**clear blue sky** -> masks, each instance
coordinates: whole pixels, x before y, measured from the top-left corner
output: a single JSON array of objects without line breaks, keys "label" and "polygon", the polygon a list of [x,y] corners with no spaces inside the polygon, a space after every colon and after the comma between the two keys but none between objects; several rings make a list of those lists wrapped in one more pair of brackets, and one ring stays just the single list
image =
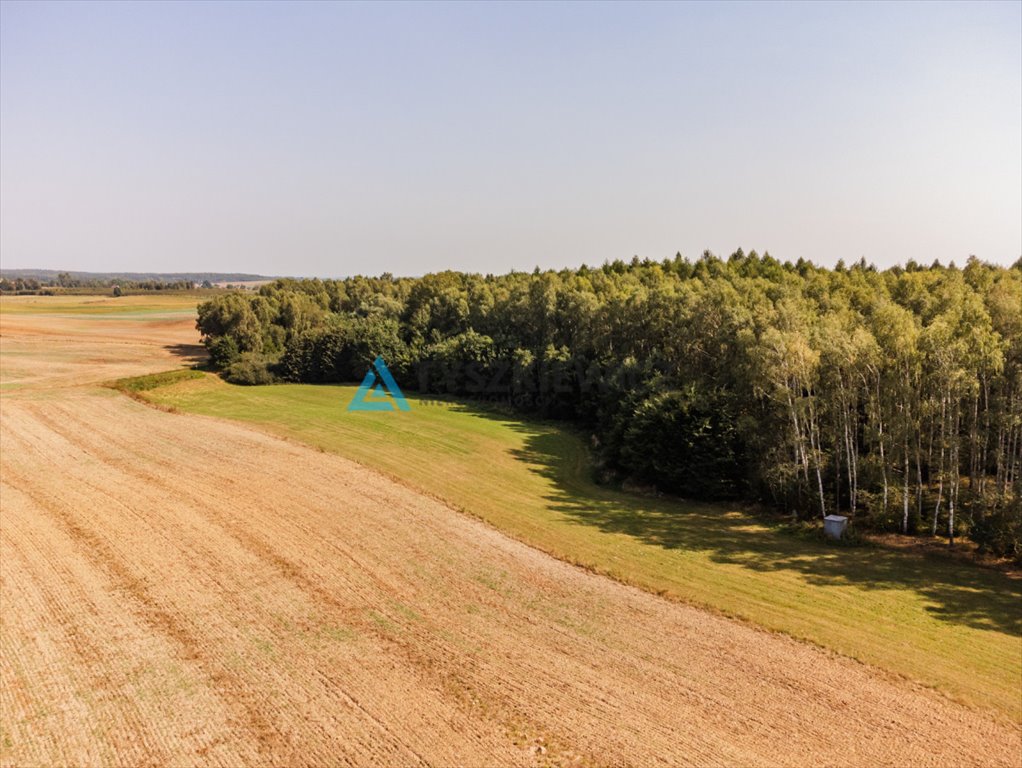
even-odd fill
[{"label": "clear blue sky", "polygon": [[1022,256],[1022,2],[943,4],[616,4],[90,3],[5,2],[0,5],[0,254],[4,267],[169,271],[210,270],[330,276],[357,273],[417,274],[447,268],[487,272],[601,263],[606,259],[765,249],[782,259],[901,261],[964,260],[970,253],[1005,265]]}]

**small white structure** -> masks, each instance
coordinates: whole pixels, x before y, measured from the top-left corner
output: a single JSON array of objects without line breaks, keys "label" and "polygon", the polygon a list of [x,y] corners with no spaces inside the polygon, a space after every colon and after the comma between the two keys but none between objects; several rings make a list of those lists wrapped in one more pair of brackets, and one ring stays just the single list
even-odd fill
[{"label": "small white structure", "polygon": [[824,529],[827,536],[833,539],[840,540],[847,526],[848,517],[839,515],[828,515],[824,517]]}]

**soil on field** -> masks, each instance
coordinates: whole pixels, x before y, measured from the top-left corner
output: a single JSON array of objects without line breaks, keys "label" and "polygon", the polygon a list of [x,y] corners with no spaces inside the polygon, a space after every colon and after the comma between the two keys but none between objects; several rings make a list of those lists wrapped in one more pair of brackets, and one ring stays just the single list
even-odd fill
[{"label": "soil on field", "polygon": [[170,314],[116,319],[21,314],[0,320],[0,765],[437,765],[1019,766],[1022,730],[996,716],[962,706],[936,692],[802,643],[645,593],[558,561],[357,464],[228,422],[153,409],[99,385],[116,377],[166,370],[197,351],[193,318]]}]

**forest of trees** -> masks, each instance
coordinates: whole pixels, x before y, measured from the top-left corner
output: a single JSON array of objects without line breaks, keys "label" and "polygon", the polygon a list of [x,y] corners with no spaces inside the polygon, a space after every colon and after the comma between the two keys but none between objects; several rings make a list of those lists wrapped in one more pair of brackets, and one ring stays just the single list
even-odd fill
[{"label": "forest of trees", "polygon": [[618,261],[600,267],[495,276],[444,272],[418,278],[356,277],[343,280],[279,280],[251,295],[225,294],[199,305],[198,325],[215,366],[234,382],[360,382],[374,356],[381,354],[402,387],[421,392],[501,400],[519,410],[573,422],[590,434],[602,477],[628,479],[687,498],[755,500],[803,518],[840,512],[876,529],[953,537],[967,533],[987,552],[1022,557],[1022,260],[1009,269],[970,259],[965,267],[915,264],[880,271],[864,262],[827,270],[801,260],[796,265],[739,250],[725,260],[708,253],[698,260]]}]

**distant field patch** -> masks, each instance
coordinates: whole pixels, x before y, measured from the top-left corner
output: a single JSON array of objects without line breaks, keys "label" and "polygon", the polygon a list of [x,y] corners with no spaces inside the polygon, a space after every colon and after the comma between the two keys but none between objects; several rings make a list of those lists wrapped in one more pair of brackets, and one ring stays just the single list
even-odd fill
[{"label": "distant field patch", "polygon": [[32,314],[112,315],[131,314],[146,314],[168,312],[194,312],[197,305],[205,296],[197,292],[154,295],[129,295],[118,297],[106,295],[46,296],[0,296],[0,314]]}]

